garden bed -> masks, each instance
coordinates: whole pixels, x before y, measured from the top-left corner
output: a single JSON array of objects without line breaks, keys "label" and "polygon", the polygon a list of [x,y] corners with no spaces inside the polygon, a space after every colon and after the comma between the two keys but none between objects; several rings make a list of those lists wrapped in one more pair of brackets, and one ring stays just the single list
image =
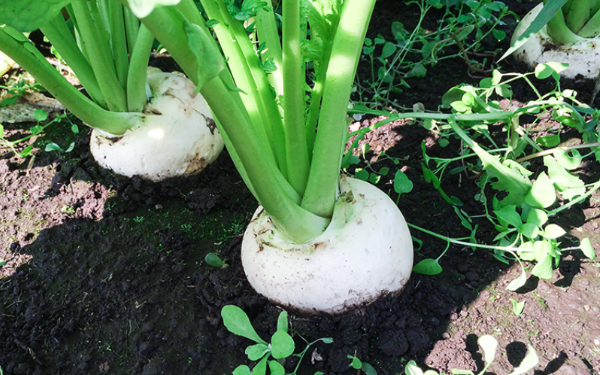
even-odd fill
[{"label": "garden bed", "polygon": [[[157,183],[119,177],[97,166],[89,152],[89,134],[80,123],[80,134],[73,134],[70,121],[64,120],[33,140],[35,159],[18,157],[6,150],[0,159],[1,205],[0,257],[7,262],[0,270],[0,368],[7,374],[230,374],[239,364],[249,364],[243,351],[250,341],[231,334],[223,325],[220,313],[223,306],[234,304],[244,309],[261,337],[267,339],[274,332],[280,309],[255,293],[246,281],[240,262],[241,235],[257,203],[246,188],[226,152],[200,175]],[[600,265],[576,251],[565,253],[550,281],[533,277],[515,293],[505,287],[521,273],[520,267],[499,262],[490,252],[452,245],[440,262],[445,271],[435,276],[414,274],[401,296],[384,298],[371,305],[340,316],[307,316],[290,313],[290,325],[298,353],[306,341],[332,336],[333,344],[316,343],[305,357],[298,374],[354,374],[348,354],[371,364],[382,375],[400,374],[409,359],[449,374],[450,369],[483,369],[483,362],[475,341],[484,333],[495,336],[500,347],[489,373],[506,374],[516,367],[531,344],[541,358],[535,373],[596,374],[600,371]],[[423,180],[421,142],[425,142],[428,156],[455,157],[461,141],[454,139],[441,148],[437,135],[409,120],[397,120],[366,135],[371,150],[357,167],[366,167],[365,159],[375,168],[401,169],[415,185],[412,192],[400,196],[399,206],[408,222],[451,237],[469,236],[459,217],[433,186]],[[406,79],[411,87],[393,98],[409,109],[418,102],[428,109],[436,109],[447,89],[464,82],[477,83],[480,79],[469,76],[464,60],[456,58],[444,61],[428,71],[426,77]],[[600,247],[600,193],[592,196],[552,219],[569,232],[562,244],[588,236],[597,254]],[[418,7],[401,5],[396,1],[379,1],[368,36],[389,33],[392,21],[402,21],[408,29],[418,12]],[[471,215],[482,214],[482,205],[473,199],[480,190],[475,180],[458,173],[444,178],[444,192],[465,202],[461,209]],[[413,235],[424,242],[415,259],[435,258],[445,250],[447,243],[413,230]],[[594,83],[582,80],[564,80],[560,85],[577,91],[582,102],[590,101]],[[600,179],[599,163],[588,162],[576,171],[587,184]],[[531,100],[532,91],[524,84],[515,82],[512,106]],[[489,223],[481,220],[478,239],[491,242],[496,234]],[[76,145],[70,153],[44,152],[48,142]],[[5,124],[5,137],[19,135],[32,124]],[[205,263],[204,256],[211,252],[218,254],[228,267],[216,268]],[[389,178],[384,177],[376,184],[395,200],[397,195]],[[504,72],[525,71],[509,59],[501,64]],[[522,16],[531,6],[507,1],[508,6]],[[511,301],[526,302],[523,312],[517,317]],[[368,126],[380,120],[375,118],[353,124],[352,129]],[[539,90],[553,90],[552,84],[541,80]],[[293,359],[285,362],[288,372],[296,367]],[[369,69],[365,62],[360,71],[364,75]],[[435,11],[427,22],[435,25]]]}]

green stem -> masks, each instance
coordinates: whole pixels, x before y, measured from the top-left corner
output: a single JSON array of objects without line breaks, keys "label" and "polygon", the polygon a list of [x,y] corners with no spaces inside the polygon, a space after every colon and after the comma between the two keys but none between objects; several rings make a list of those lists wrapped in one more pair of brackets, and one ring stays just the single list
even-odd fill
[{"label": "green stem", "polygon": [[286,160],[288,172],[288,181],[300,195],[304,194],[310,169],[308,151],[306,142],[304,96],[305,72],[302,68],[303,64],[300,46],[301,41],[300,24],[300,0],[287,0],[282,3],[282,47],[283,103],[285,134]]},{"label": "green stem", "polygon": [[71,68],[81,83],[95,102],[101,106],[106,108],[106,104],[91,66],[86,59],[77,46],[77,42],[66,28],[66,24],[61,13],[50,22],[48,22],[40,29],[50,41],[54,47]]},{"label": "green stem", "polygon": [[113,0],[109,2],[110,23],[111,43],[112,50],[117,76],[122,87],[126,89],[128,80],[127,79],[129,68],[129,60],[125,28],[125,22],[123,9],[123,5]]},{"label": "green stem", "polygon": [[[130,128],[138,126],[144,121],[144,117],[138,114],[110,112],[102,108],[86,97],[67,81],[41,54],[22,34],[15,30],[9,34],[7,30],[8,26],[0,27],[0,49],[7,54],[26,70],[59,101],[72,113],[90,126],[108,133],[120,135]],[[19,35],[25,40],[18,39]]]},{"label": "green stem", "polygon": [[591,38],[595,37],[600,34],[600,11],[595,11],[597,12],[592,13],[593,15],[581,29],[578,34],[580,36],[584,38]]},{"label": "green stem", "polygon": [[578,0],[576,6],[572,6],[569,11],[565,16],[565,22],[567,26],[570,30],[576,34],[578,34],[581,29],[590,17],[590,12],[591,0]]},{"label": "green stem", "polygon": [[129,66],[129,71],[127,77],[127,96],[128,110],[131,112],[141,112],[148,100],[146,90],[147,76],[146,72],[152,47],[154,41],[154,37],[150,31],[142,24],[138,31]]},{"label": "green stem", "polygon": [[139,30],[140,24],[139,20],[131,11],[128,7],[124,6],[124,11],[125,29],[127,40],[128,51],[131,56],[137,39],[137,35]]},{"label": "green stem", "polygon": [[550,37],[555,44],[572,44],[582,40],[583,39],[576,34],[567,26],[562,10],[559,9],[551,20],[546,24],[547,32]]},{"label": "green stem", "polygon": [[589,191],[566,204],[555,209],[547,213],[550,217],[555,215],[564,210],[569,208],[574,205],[579,203],[591,195],[597,190],[600,188],[600,181],[599,179],[592,187]]},{"label": "green stem", "polygon": [[376,0],[349,0],[344,2],[339,23],[332,45],[331,59],[329,64],[320,114],[319,123],[308,182],[302,203],[302,207],[315,214],[324,217],[332,217],[339,179],[339,171],[348,127],[346,121],[347,109],[356,70],[368,24]]},{"label": "green stem", "polygon": [[116,75],[115,67],[110,58],[111,54],[104,44],[98,30],[99,26],[94,21],[91,16],[85,1],[75,1],[72,4],[82,38],[85,42],[84,47],[87,52],[88,59],[93,69],[102,94],[106,101],[109,110],[117,112],[123,112],[127,110],[126,99],[124,89],[122,88]]},{"label": "green stem", "polygon": [[259,11],[256,17],[256,28],[258,40],[265,43],[267,50],[262,54],[263,62],[271,58],[277,68],[277,70],[268,74],[269,81],[275,90],[277,98],[283,96],[282,56],[282,51],[281,44],[275,18],[274,12],[272,6]]}]

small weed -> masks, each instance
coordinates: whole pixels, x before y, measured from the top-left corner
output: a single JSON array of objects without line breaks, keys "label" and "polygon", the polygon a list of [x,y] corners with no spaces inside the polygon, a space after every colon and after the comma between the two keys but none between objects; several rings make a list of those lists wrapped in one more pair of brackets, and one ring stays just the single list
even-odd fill
[{"label": "small weed", "polygon": [[68,215],[73,215],[75,213],[75,209],[74,207],[69,205],[66,205],[61,208],[60,212],[70,214]]},{"label": "small weed", "polygon": [[137,217],[133,218],[133,221],[137,223],[143,223],[145,219],[143,216],[135,216]]}]

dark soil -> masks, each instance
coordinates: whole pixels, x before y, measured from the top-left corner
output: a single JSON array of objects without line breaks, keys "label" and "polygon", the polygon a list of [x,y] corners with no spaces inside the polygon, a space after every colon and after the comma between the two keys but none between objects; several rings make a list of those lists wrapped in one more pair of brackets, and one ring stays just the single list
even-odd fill
[{"label": "dark soil", "polygon": [[[88,151],[88,134],[72,135],[67,121],[35,140],[36,159],[21,159],[4,150],[0,160],[0,222],[0,257],[8,262],[0,269],[0,368],[6,374],[230,374],[239,364],[250,364],[243,351],[250,342],[226,331],[219,314],[222,306],[233,304],[245,309],[258,333],[267,340],[274,331],[280,309],[255,293],[247,282],[240,264],[240,245],[242,233],[257,203],[245,187],[226,152],[200,175],[157,183],[119,177],[98,167]],[[507,374],[519,363],[531,343],[541,359],[534,374],[598,374],[600,370],[600,264],[583,258],[579,252],[566,253],[550,281],[531,277],[519,292],[507,292],[506,285],[520,274],[520,268],[499,263],[490,252],[452,246],[440,262],[445,271],[436,276],[413,275],[404,292],[340,316],[305,316],[289,314],[298,353],[308,343],[323,337],[333,337],[333,344],[317,343],[301,363],[299,374],[354,374],[347,356],[352,354],[374,366],[383,375],[401,374],[408,359],[449,374],[450,369],[481,370],[484,363],[476,345],[477,337],[488,333],[500,341],[496,361],[487,372]],[[437,144],[437,136],[417,124],[401,120],[381,127],[364,138],[372,148],[366,159],[373,163],[382,150],[389,156],[371,165],[376,171],[385,166],[403,170],[415,184],[412,192],[401,196],[398,204],[408,222],[453,237],[469,236],[453,209],[421,175],[421,142],[425,142],[429,156],[455,157],[459,146],[456,140],[444,149]],[[408,108],[417,102],[436,109],[443,94],[455,84],[479,81],[469,76],[463,60],[451,59],[429,70],[425,79],[409,79],[410,89],[395,98]],[[600,193],[562,213],[554,221],[569,231],[569,239],[589,237],[599,254]],[[391,0],[378,2],[370,34],[387,33],[391,22],[399,19],[408,26],[417,8]],[[443,189],[466,204],[461,209],[472,215],[482,214],[483,207],[472,198],[480,191],[475,180],[459,174],[446,176]],[[412,230],[412,234],[424,243],[415,260],[439,256],[447,243]],[[590,101],[593,83],[580,80],[561,83],[580,92],[579,100]],[[43,144],[58,140],[67,144],[72,140],[77,144],[72,153],[43,152]],[[213,268],[203,261],[208,252],[216,252],[228,265],[224,268]],[[600,176],[598,163],[589,163],[581,172],[589,183]],[[478,234],[481,240],[491,242],[496,233],[482,220]],[[532,99],[528,86],[514,86],[516,101]],[[29,127],[5,124],[7,135],[15,137]],[[522,316],[513,314],[511,300],[526,301]],[[383,177],[378,186],[396,199],[390,180]],[[507,2],[521,16],[533,5]],[[509,59],[502,67],[506,71],[525,71]],[[352,125],[354,129],[375,122],[377,118]],[[295,359],[286,361],[286,369],[291,372],[296,364]]]}]

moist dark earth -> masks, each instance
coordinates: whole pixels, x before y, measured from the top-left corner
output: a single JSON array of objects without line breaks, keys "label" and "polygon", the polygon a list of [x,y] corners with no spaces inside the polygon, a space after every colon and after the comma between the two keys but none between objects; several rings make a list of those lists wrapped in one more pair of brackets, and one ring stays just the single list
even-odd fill
[{"label": "moist dark earth", "polygon": [[[120,177],[96,165],[89,152],[89,134],[80,123],[81,133],[73,135],[69,121],[62,121],[34,141],[35,159],[23,159],[4,149],[0,160],[1,206],[0,257],[7,261],[0,275],[0,367],[4,374],[230,374],[237,365],[251,364],[243,352],[251,342],[226,331],[219,313],[224,305],[236,305],[244,309],[260,336],[268,340],[275,330],[280,308],[254,292],[247,282],[240,263],[240,245],[244,229],[257,205],[236,171],[226,151],[200,175],[156,183]],[[317,343],[308,350],[297,374],[361,374],[349,367],[351,354],[372,365],[381,375],[402,374],[407,360],[447,373],[452,369],[482,371],[484,364],[476,339],[484,334],[493,335],[499,343],[496,360],[486,373],[508,374],[521,362],[530,343],[540,358],[534,374],[598,374],[600,370],[600,265],[575,252],[566,252],[550,280],[540,280],[532,276],[518,292],[506,291],[506,285],[520,274],[520,268],[497,261],[490,252],[452,245],[440,262],[444,271],[436,277],[414,274],[403,293],[338,316],[289,314],[297,354],[309,342],[326,337],[334,338],[332,344]],[[459,141],[440,148],[437,136],[416,123],[397,121],[369,133],[361,143],[371,144],[366,159],[376,171],[384,167],[403,170],[414,183],[413,191],[400,197],[398,204],[408,222],[453,237],[469,236],[451,207],[423,177],[421,143],[425,141],[428,156],[457,157]],[[429,70],[425,78],[408,78],[411,87],[393,98],[410,109],[418,101],[428,108],[438,108],[443,94],[455,84],[479,82],[468,74],[464,59],[448,59]],[[590,237],[598,255],[600,244],[598,233],[600,194],[595,194],[552,219],[569,231],[563,244],[567,247],[572,239]],[[401,21],[408,27],[414,25],[418,7],[391,0],[378,2],[368,36],[389,36],[391,21]],[[446,193],[464,202],[463,210],[471,215],[482,215],[483,207],[472,198],[479,192],[475,179],[457,173],[442,180]],[[414,261],[439,256],[447,243],[412,229],[412,235],[424,242]],[[563,88],[574,88],[583,102],[590,102],[594,82],[575,80],[561,82]],[[598,163],[589,161],[578,171],[587,184],[600,178]],[[487,221],[477,221],[479,241],[491,243],[496,233]],[[75,141],[75,148],[70,153],[44,152],[44,144],[53,141],[64,146]],[[513,100],[524,102],[533,98],[527,85],[515,83]],[[7,138],[24,134],[31,124],[5,124]],[[203,257],[210,252],[217,253],[228,266],[219,269],[206,264]],[[525,72],[525,68],[509,59],[500,64],[504,72]],[[535,4],[506,2],[516,14],[522,15]],[[376,185],[397,200],[389,175]],[[512,312],[512,300],[525,302],[524,312],[518,317]],[[284,362],[288,373],[296,367],[297,357]],[[379,119],[366,119],[351,128],[367,127]],[[554,85],[543,80],[538,88],[545,93]],[[433,11],[426,23],[434,25],[440,14]],[[359,76],[371,69],[362,63]],[[501,143],[503,133],[494,134]],[[510,34],[511,24],[502,27]],[[506,40],[497,47],[508,48]],[[379,157],[384,149],[389,158]]]}]

